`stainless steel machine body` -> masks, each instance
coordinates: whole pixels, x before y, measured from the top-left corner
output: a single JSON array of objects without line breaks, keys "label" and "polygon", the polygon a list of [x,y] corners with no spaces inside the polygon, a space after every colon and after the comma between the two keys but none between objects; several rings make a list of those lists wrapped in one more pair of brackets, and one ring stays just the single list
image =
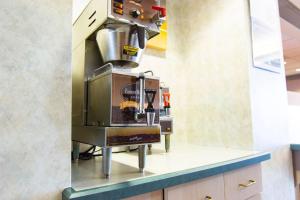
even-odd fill
[{"label": "stainless steel machine body", "polygon": [[[137,121],[135,115],[139,110],[140,104],[147,107],[148,103],[143,94],[144,90],[151,89],[157,91],[157,94],[159,93],[159,78],[152,76],[145,76],[145,85],[140,92],[140,85],[139,74],[137,74],[121,71],[110,66],[109,66],[98,75],[89,80],[88,89],[87,124],[93,126],[105,126],[103,127],[118,126],[122,127],[131,126],[147,126],[146,116]],[[155,114],[154,125],[159,125],[159,117],[160,102],[159,94],[155,96],[153,104]],[[144,108],[140,109],[145,112]]]},{"label": "stainless steel machine body", "polygon": [[113,24],[108,24],[98,31],[96,35],[96,40],[98,44],[104,63],[110,62],[115,66],[119,66],[125,68],[132,68],[137,67],[141,59],[145,44],[148,39],[148,35],[145,31],[143,27],[134,26],[130,26],[126,24],[118,23],[111,23]]},{"label": "stainless steel machine body", "polygon": [[166,152],[169,152],[170,148],[170,143],[171,135],[173,132],[173,118],[171,115],[170,96],[170,92],[168,87],[160,87],[160,96],[161,100],[160,109],[160,120],[161,130],[161,134],[165,136],[165,148]]},{"label": "stainless steel machine body", "polygon": [[[133,74],[115,68],[130,68],[138,66],[146,42],[159,33],[159,26],[165,15],[165,9],[160,6],[159,0],[92,0],[87,6],[73,25],[72,52],[72,127],[73,153],[78,154],[79,142],[102,147],[103,174],[106,178],[110,175],[112,147],[126,145],[139,145],[139,167],[142,172],[145,165],[145,144],[160,142],[159,105],[159,78],[150,77],[143,73],[139,74]],[[130,97],[135,99],[125,99]],[[73,158],[78,158],[77,154]]]}]

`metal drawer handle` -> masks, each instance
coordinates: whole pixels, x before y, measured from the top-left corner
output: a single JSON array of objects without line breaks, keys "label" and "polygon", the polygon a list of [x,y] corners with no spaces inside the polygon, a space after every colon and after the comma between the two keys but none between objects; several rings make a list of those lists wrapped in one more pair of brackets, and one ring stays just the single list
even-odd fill
[{"label": "metal drawer handle", "polygon": [[205,200],[212,200],[214,199],[210,196],[207,196],[206,195]]},{"label": "metal drawer handle", "polygon": [[255,180],[249,180],[247,184],[239,184],[239,187],[242,188],[246,188],[251,186],[257,183],[256,182]]}]

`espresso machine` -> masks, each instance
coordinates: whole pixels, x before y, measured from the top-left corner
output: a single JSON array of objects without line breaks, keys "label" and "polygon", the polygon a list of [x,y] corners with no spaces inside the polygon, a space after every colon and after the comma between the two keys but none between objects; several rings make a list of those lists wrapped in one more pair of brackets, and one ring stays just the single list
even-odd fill
[{"label": "espresso machine", "polygon": [[112,148],[124,146],[138,146],[139,168],[141,172],[145,169],[146,145],[160,142],[161,129],[159,120],[160,104],[159,90],[160,86],[159,78],[154,76],[147,72],[131,73],[130,69],[138,66],[147,41],[160,33],[159,29],[166,15],[166,10],[160,4],[160,0],[92,0],[87,6],[73,25],[72,52],[72,127],[73,157],[78,159],[80,143],[101,147],[102,155],[102,170],[104,177],[108,178],[111,173]]},{"label": "espresso machine", "polygon": [[171,135],[173,132],[173,118],[171,115],[171,104],[170,99],[171,97],[169,87],[164,86],[160,86],[160,99],[161,97],[160,106],[160,121],[161,131],[161,135],[164,135],[165,139],[165,148],[166,152],[169,152],[170,148],[170,145]]},{"label": "espresso machine", "polygon": [[[160,117],[161,135],[163,135],[165,138],[165,151],[169,153],[170,147],[171,136],[173,133],[173,118],[171,115],[171,111],[170,92],[169,87],[167,87],[163,84],[161,82],[160,91],[160,114],[159,112]],[[152,145],[150,144],[148,145],[149,153],[151,153]]]}]

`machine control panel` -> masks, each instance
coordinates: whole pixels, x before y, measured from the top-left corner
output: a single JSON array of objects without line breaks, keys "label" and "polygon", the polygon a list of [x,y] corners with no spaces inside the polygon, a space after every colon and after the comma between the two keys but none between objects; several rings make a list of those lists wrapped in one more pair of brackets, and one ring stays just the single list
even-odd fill
[{"label": "machine control panel", "polygon": [[138,18],[141,14],[140,10],[132,10],[131,13],[130,13],[133,18]]},{"label": "machine control panel", "polygon": [[113,9],[113,13],[120,15],[123,15],[123,6],[124,0],[116,0],[112,1],[113,3],[112,7]]},{"label": "machine control panel", "polygon": [[165,17],[166,12],[165,8],[160,6],[160,1],[158,0],[111,0],[111,14],[115,19],[119,19],[124,20],[144,26],[145,26],[153,30],[159,31],[157,25],[157,20],[158,22],[161,18]]}]

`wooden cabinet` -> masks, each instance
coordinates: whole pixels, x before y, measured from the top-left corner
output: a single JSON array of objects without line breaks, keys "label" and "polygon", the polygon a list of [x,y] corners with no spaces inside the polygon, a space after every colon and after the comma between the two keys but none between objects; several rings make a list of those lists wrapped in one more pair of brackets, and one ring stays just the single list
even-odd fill
[{"label": "wooden cabinet", "polygon": [[262,185],[261,172],[261,165],[259,164],[254,165],[235,170],[222,174],[214,176],[175,186],[163,189],[165,191],[161,190],[132,197],[123,200],[186,200],[184,199],[193,200],[261,200]]},{"label": "wooden cabinet", "polygon": [[261,200],[262,185],[261,172],[261,166],[262,165],[258,164],[225,173],[220,175],[214,176],[184,184],[179,185],[164,189],[164,200],[182,200],[186,199],[191,200]]},{"label": "wooden cabinet", "polygon": [[124,199],[122,200],[163,200],[163,192],[164,191],[161,190],[153,192],[140,195]]},{"label": "wooden cabinet", "polygon": [[249,167],[241,168],[241,169],[225,173],[224,175],[225,195],[225,199],[230,200],[245,200],[255,195],[260,193],[262,190],[261,170],[261,166],[259,165],[254,165]]},{"label": "wooden cabinet", "polygon": [[199,180],[184,184],[172,187],[165,189],[164,195],[164,199],[167,200],[182,200],[186,199],[191,200],[224,200],[224,184],[223,175],[217,175],[219,176],[215,176],[204,179]]},{"label": "wooden cabinet", "polygon": [[247,167],[241,169],[225,173],[224,175],[225,195],[225,199],[236,200],[240,200],[247,199],[255,195],[260,193],[262,191],[261,170],[261,166],[259,165],[255,165]]}]

